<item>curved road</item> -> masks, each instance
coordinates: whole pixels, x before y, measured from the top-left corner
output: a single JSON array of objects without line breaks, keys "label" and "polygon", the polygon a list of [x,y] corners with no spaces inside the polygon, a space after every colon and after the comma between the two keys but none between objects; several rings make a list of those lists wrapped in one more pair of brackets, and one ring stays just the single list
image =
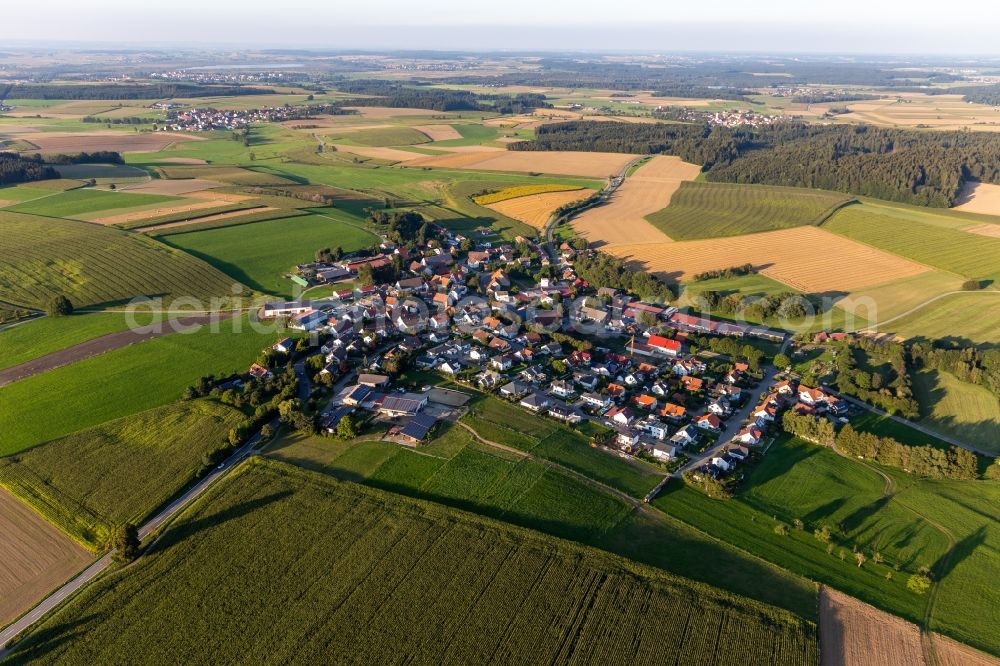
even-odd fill
[{"label": "curved road", "polygon": [[992,290],[969,291],[961,290],[942,293],[910,309],[905,312],[868,327],[857,329],[850,332],[876,331],[881,327],[906,317],[917,312],[927,306],[946,297],[958,294],[987,294],[1000,295],[1000,291]]}]

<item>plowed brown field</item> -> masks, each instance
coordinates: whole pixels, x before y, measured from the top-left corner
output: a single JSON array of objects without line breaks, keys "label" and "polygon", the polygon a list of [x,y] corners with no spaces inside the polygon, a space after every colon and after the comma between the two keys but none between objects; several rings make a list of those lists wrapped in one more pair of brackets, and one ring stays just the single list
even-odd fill
[{"label": "plowed brown field", "polygon": [[646,270],[662,274],[673,280],[691,279],[696,273],[750,263],[766,275],[804,292],[847,291],[925,272],[927,267],[811,226],[708,240],[620,245],[608,246],[606,251],[627,261],[639,263]]},{"label": "plowed brown field", "polygon": [[537,229],[542,229],[555,210],[564,205],[586,198],[592,194],[593,190],[584,189],[556,192],[551,192],[514,198],[488,205],[487,207],[507,216],[523,222]]},{"label": "plowed brown field", "polygon": [[51,132],[24,134],[16,137],[34,144],[40,152],[50,152],[69,153],[103,151],[130,152],[147,152],[158,151],[175,142],[184,141],[203,140],[189,135],[161,132],[137,133],[112,132],[96,132],[74,133]]}]

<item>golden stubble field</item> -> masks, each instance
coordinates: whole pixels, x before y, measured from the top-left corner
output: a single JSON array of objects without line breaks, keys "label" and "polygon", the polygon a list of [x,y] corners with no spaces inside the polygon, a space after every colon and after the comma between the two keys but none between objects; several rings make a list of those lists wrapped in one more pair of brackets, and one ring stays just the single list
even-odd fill
[{"label": "golden stubble field", "polygon": [[543,229],[554,211],[564,205],[585,199],[594,192],[589,189],[574,190],[544,193],[514,198],[487,205],[488,208],[507,216],[525,223],[539,230]]},{"label": "golden stubble field", "polygon": [[953,210],[990,215],[1000,215],[1000,185],[985,183],[970,182],[965,185]]},{"label": "golden stubble field", "polygon": [[83,568],[93,559],[85,550],[6,491],[0,488],[0,574],[0,627],[19,616],[57,587]]},{"label": "golden stubble field", "polygon": [[873,607],[845,594],[824,586],[820,593],[820,631],[821,663],[825,666],[939,666],[999,666],[1000,660],[937,634],[933,634],[933,661],[927,658],[919,627],[909,622]]},{"label": "golden stubble field", "polygon": [[845,106],[852,112],[837,116],[837,122],[863,122],[881,126],[891,126],[913,128],[918,126],[940,130],[958,130],[966,128],[982,131],[1000,131],[1000,108],[977,104],[970,104],[962,100],[962,95],[926,95],[918,93],[905,93],[888,99],[874,100],[836,104],[832,106]]},{"label": "golden stubble field", "polygon": [[612,245],[602,249],[607,252],[651,272],[661,274],[672,280],[686,280],[701,272],[750,263],[765,275],[801,291],[811,293],[848,291],[926,272],[927,267],[811,226],[722,238],[690,241]]},{"label": "golden stubble field", "polygon": [[671,240],[645,219],[646,215],[659,211],[668,205],[673,194],[684,181],[694,180],[700,172],[700,166],[684,162],[680,158],[671,156],[655,156],[633,173],[613,194],[607,203],[584,212],[572,220],[572,227],[592,245],[630,244],[652,242],[663,242]]}]

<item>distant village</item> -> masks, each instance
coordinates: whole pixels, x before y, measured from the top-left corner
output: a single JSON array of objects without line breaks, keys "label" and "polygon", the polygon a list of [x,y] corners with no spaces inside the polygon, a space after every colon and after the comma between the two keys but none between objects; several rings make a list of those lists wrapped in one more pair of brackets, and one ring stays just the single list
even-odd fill
[{"label": "distant village", "polygon": [[695,109],[670,106],[657,106],[653,113],[655,117],[686,122],[706,123],[712,125],[732,128],[745,126],[754,127],[762,127],[792,119],[788,116],[763,114],[752,110],[739,110],[708,112]]},{"label": "distant village", "polygon": [[159,128],[164,131],[179,131],[200,132],[216,130],[242,130],[254,123],[267,123],[310,118],[319,111],[303,106],[264,107],[259,109],[240,110],[191,109],[177,110],[177,104],[169,102],[153,104],[153,108],[168,110],[167,119]]}]

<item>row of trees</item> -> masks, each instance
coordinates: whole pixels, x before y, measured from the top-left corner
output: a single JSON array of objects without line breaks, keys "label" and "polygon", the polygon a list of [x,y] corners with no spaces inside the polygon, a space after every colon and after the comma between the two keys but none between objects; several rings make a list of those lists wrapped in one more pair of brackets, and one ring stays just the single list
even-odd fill
[{"label": "row of trees", "polygon": [[396,108],[417,108],[438,111],[489,111],[504,114],[529,113],[537,108],[550,108],[551,104],[547,103],[543,94],[532,93],[502,94],[479,94],[468,91],[416,86],[381,80],[345,80],[335,85],[339,91],[370,96],[338,102],[342,106],[384,106]]},{"label": "row of trees", "polygon": [[509,144],[510,150],[586,150],[651,154],[671,154],[704,166],[709,181],[780,185],[826,189],[919,205],[946,207],[954,205],[966,180],[1000,183],[1000,137],[987,133],[961,132],[921,132],[902,129],[847,125],[811,125],[800,122],[785,122],[758,128],[733,128],[688,124],[599,123],[576,121],[542,126],[536,130],[536,139]]},{"label": "row of trees", "polygon": [[252,95],[272,94],[274,90],[236,85],[209,85],[193,83],[90,83],[75,84],[29,83],[0,85],[0,101],[7,99],[103,100],[132,100]]},{"label": "row of trees", "polygon": [[581,254],[575,261],[574,267],[578,276],[588,282],[593,288],[608,287],[638,295],[641,299],[667,303],[675,297],[669,286],[647,272],[629,270],[622,261],[603,253]]},{"label": "row of trees", "polygon": [[0,185],[8,185],[35,181],[40,180],[58,178],[58,173],[51,167],[44,164],[39,160],[23,157],[15,153],[5,152],[0,152]]},{"label": "row of trees", "polygon": [[755,296],[747,296],[737,293],[726,294],[713,290],[707,290],[699,295],[703,307],[710,311],[728,315],[733,315],[737,314],[762,321],[772,316],[779,315],[789,319],[801,318],[807,314],[808,300],[803,295],[792,292],[785,292]]},{"label": "row of trees", "polygon": [[950,349],[939,348],[930,344],[917,342],[909,346],[910,359],[914,367],[932,369],[947,372],[963,381],[982,386],[988,389],[1000,399],[1000,349],[981,349],[973,347]]},{"label": "row of trees", "polygon": [[884,465],[905,470],[917,475],[931,478],[973,480],[977,478],[978,466],[976,455],[965,449],[953,447],[947,450],[930,446],[909,446],[889,437],[881,437],[871,433],[859,432],[848,424],[836,435],[836,447],[846,455],[868,459]]}]

